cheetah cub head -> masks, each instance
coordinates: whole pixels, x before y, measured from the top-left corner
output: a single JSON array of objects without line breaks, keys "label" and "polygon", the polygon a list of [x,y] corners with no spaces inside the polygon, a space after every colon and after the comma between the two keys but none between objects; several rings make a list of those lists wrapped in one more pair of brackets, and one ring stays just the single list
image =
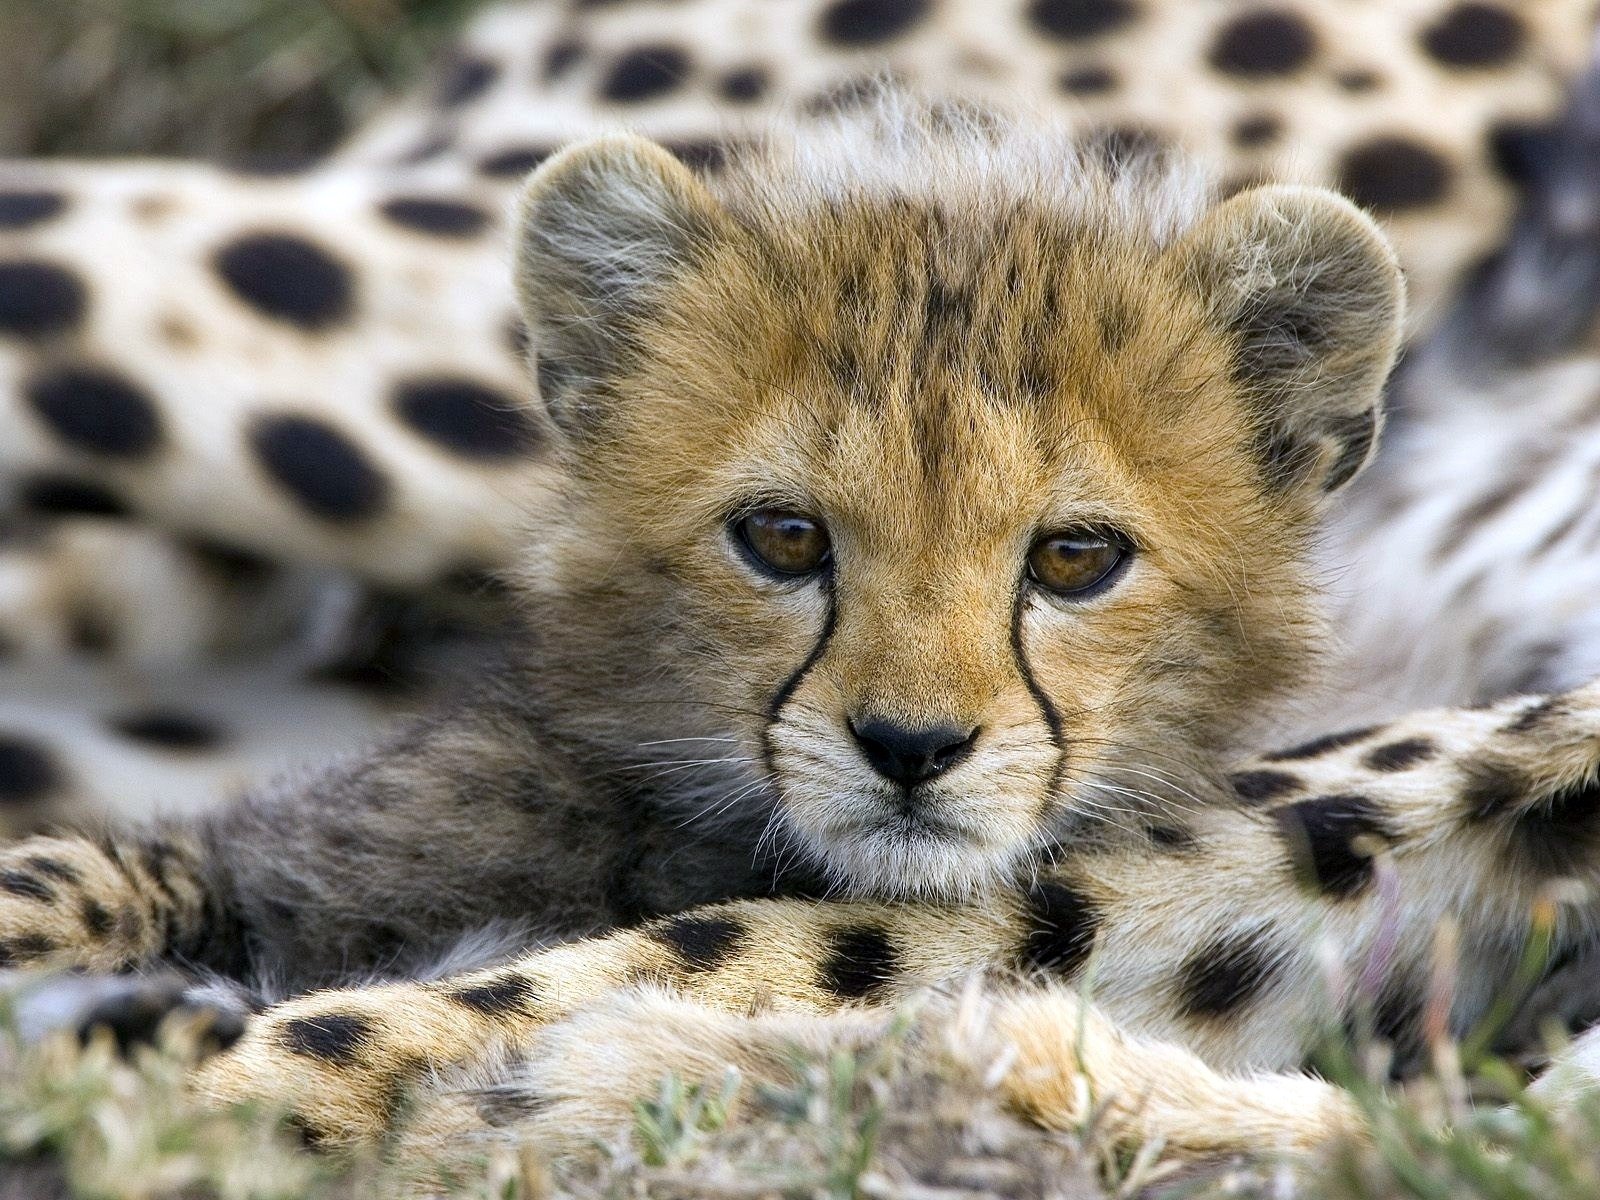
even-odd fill
[{"label": "cheetah cub head", "polygon": [[[684,724],[743,772],[704,804],[769,805],[773,824],[846,887],[883,893],[949,895],[997,881],[1105,819],[1160,828],[1194,775],[1303,671],[1318,629],[1306,553],[1321,506],[1366,464],[1380,425],[1380,393],[1399,341],[1403,289],[1394,256],[1370,220],[1329,191],[1263,186],[1219,202],[1170,166],[1108,163],[997,123],[901,119],[872,133],[821,130],[704,184],[654,143],[619,135],[568,148],[531,177],[521,211],[517,274],[543,396],[564,444],[572,501],[545,535],[538,571],[566,605],[561,635],[593,657],[586,695],[655,686]],[[617,737],[650,735],[646,706],[596,716]]]}]

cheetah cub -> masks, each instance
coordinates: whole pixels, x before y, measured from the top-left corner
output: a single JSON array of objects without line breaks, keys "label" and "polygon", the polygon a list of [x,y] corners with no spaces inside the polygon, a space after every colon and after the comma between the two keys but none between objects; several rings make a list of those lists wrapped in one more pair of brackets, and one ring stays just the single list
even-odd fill
[{"label": "cheetah cub", "polygon": [[[89,840],[31,840],[0,857],[0,954],[9,963],[108,971],[166,963],[300,991],[379,973],[418,980],[290,1000],[209,1067],[211,1093],[291,1092],[311,1127],[336,1140],[380,1133],[397,1081],[461,1061],[628,982],[702,980],[713,999],[749,1006],[749,982],[722,973],[746,950],[768,996],[808,1010],[884,996],[885,981],[931,979],[978,964],[1079,968],[1115,912],[1140,912],[1139,881],[1168,881],[1174,852],[1203,896],[1234,868],[1203,824],[1213,801],[1279,864],[1278,842],[1243,818],[1220,773],[1260,719],[1306,674],[1320,631],[1309,549],[1321,511],[1371,456],[1403,314],[1396,260],[1369,218],[1329,191],[1267,186],[1222,199],[1172,164],[1111,161],[990,115],[889,105],[872,117],[804,131],[703,184],[656,144],[620,135],[567,148],[533,174],[522,202],[516,278],[564,482],[560,503],[529,518],[524,636],[474,692],[367,756],[196,822]],[[461,977],[440,974],[612,929],[623,941],[564,946]],[[1117,888],[1053,881],[1047,864],[1086,871],[1115,863]],[[1241,1064],[1252,1057],[1211,1025],[1193,1044]],[[1159,976],[1128,937],[1108,941],[1142,979]],[[1266,1041],[1280,1066],[1301,1034],[1285,1026]],[[1164,953],[1187,953],[1176,925],[1148,931]],[[1172,1015],[1174,990],[1163,983],[1138,1012]],[[740,899],[736,914],[675,916],[698,905]],[[777,902],[825,893],[852,903]]]}]

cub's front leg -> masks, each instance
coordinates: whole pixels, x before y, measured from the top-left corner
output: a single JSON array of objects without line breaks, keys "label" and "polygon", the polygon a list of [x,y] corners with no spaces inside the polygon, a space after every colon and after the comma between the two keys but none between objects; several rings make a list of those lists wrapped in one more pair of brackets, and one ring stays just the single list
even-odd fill
[{"label": "cub's front leg", "polygon": [[313,993],[278,1005],[253,1021],[240,1043],[202,1068],[195,1084],[203,1097],[222,1103],[261,1099],[286,1108],[315,1141],[329,1145],[369,1141],[384,1135],[417,1083],[447,1068],[493,1058],[528,1044],[543,1028],[614,992],[645,983],[660,985],[722,1013],[741,1014],[757,1010],[816,1013],[891,1001],[921,986],[993,966],[1027,966],[1039,943],[1028,934],[1048,908],[1039,895],[1005,895],[981,906],[950,907],[784,901],[738,902],[699,910],[607,936],[528,955],[502,966],[438,982],[405,983]]}]

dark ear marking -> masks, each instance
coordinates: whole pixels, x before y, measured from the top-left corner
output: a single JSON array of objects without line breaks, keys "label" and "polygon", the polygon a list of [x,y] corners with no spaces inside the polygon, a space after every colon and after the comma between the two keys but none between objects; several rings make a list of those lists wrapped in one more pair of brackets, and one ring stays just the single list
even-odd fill
[{"label": "dark ear marking", "polygon": [[1218,325],[1233,338],[1232,374],[1255,418],[1253,445],[1269,486],[1284,493],[1308,487],[1314,496],[1337,490],[1353,478],[1371,457],[1381,425],[1381,391],[1398,350],[1403,314],[1403,291],[1397,260],[1375,225],[1348,201],[1322,189],[1270,186],[1244,190],[1213,208],[1180,243],[1186,269]]}]

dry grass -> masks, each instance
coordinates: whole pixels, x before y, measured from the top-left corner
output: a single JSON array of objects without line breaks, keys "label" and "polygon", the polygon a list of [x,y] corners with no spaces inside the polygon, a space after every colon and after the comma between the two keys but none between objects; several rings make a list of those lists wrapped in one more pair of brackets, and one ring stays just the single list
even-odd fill
[{"label": "dry grass", "polygon": [[185,1102],[180,1081],[189,1055],[182,1032],[122,1060],[106,1040],[84,1050],[64,1041],[22,1050],[0,1035],[0,1200],[324,1200],[423,1195],[469,1200],[1173,1200],[1247,1196],[1259,1200],[1591,1200],[1600,1194],[1600,1101],[1558,1118],[1526,1096],[1518,1076],[1493,1062],[1469,1078],[1448,1065],[1400,1093],[1365,1082],[1355,1069],[1347,1081],[1367,1109],[1375,1134],[1370,1144],[1347,1146],[1319,1165],[1282,1162],[1176,1164],[1153,1145],[1134,1155],[1097,1152],[1093,1125],[1073,1136],[1041,1133],[1003,1113],[980,1080],[957,1068],[910,1067],[892,1040],[863,1058],[842,1054],[822,1062],[796,1060],[792,1084],[748,1098],[737,1122],[727,1117],[738,1082],[713,1094],[664,1079],[657,1094],[640,1098],[632,1137],[577,1163],[547,1164],[528,1148],[500,1147],[487,1156],[468,1151],[449,1164],[417,1164],[433,1182],[425,1185],[403,1165],[319,1156],[303,1149],[269,1111],[202,1113]]}]

